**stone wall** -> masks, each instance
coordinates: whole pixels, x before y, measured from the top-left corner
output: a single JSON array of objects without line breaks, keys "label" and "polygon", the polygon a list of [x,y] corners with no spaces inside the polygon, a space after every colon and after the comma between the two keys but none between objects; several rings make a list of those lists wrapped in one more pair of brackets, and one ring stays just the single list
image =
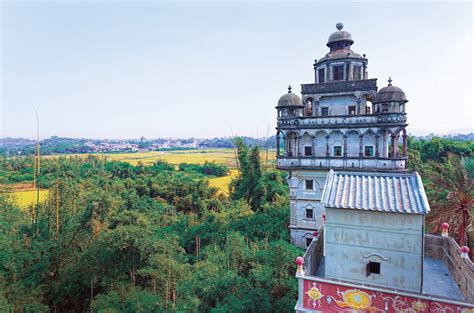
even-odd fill
[{"label": "stone wall", "polygon": [[470,303],[474,303],[474,264],[471,260],[462,258],[460,257],[461,251],[460,247],[453,238],[430,235],[425,235],[424,255],[427,257],[437,258],[442,260],[448,268],[453,279],[459,287],[465,299]]},{"label": "stone wall", "polygon": [[314,239],[304,255],[304,267],[306,276],[315,276],[319,266],[321,263],[323,257],[324,247],[324,228],[322,225],[318,230],[318,236]]}]

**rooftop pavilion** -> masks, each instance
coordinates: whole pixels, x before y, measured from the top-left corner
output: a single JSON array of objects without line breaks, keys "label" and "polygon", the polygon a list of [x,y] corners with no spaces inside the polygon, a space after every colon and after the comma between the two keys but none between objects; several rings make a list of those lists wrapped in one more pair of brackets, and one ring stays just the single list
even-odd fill
[{"label": "rooftop pavilion", "polygon": [[[424,235],[424,250],[422,284],[422,291],[416,292],[368,284],[362,284],[348,280],[340,280],[327,277],[325,271],[327,265],[324,253],[324,227],[322,226],[303,257],[302,272],[295,274],[299,281],[298,294],[298,302],[295,308],[296,312],[333,312],[343,308],[359,309],[358,312],[365,312],[375,308],[380,309],[384,312],[400,312],[405,309],[419,308],[420,310],[412,312],[471,312],[474,308],[474,263],[464,256],[462,250],[453,238],[436,235]],[[361,303],[356,303],[356,299],[361,299]]]},{"label": "rooftop pavilion", "polygon": [[297,312],[318,312],[337,311],[344,312],[348,309],[365,312],[398,312],[415,309],[415,312],[472,312],[466,310],[474,308],[474,265],[468,256],[469,248],[458,246],[454,239],[449,238],[448,224],[444,223],[442,236],[424,234],[424,217],[430,210],[421,179],[417,173],[336,172],[331,170],[327,177],[321,201],[325,207],[324,223],[313,234],[313,238],[304,256],[298,260],[299,298],[296,308]]}]

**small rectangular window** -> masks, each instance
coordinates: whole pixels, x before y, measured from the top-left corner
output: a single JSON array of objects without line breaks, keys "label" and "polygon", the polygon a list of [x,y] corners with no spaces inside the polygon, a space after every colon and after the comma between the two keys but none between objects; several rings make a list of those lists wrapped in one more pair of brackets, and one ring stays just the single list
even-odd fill
[{"label": "small rectangular window", "polygon": [[329,114],[328,109],[327,107],[323,107],[322,109],[321,107],[321,115],[324,116],[328,116]]},{"label": "small rectangular window", "polygon": [[364,149],[364,154],[366,157],[370,157],[374,156],[374,147],[372,146],[365,146]]},{"label": "small rectangular window", "polygon": [[389,110],[388,108],[388,104],[382,104],[381,112],[384,113],[388,112]]},{"label": "small rectangular window", "polygon": [[306,246],[309,247],[312,241],[312,238],[306,238]]},{"label": "small rectangular window", "polygon": [[319,83],[324,83],[325,81],[325,69],[319,69],[318,72],[318,79]]},{"label": "small rectangular window", "polygon": [[372,274],[380,274],[381,267],[379,262],[374,262],[370,261],[372,262],[367,263],[366,270],[366,276],[370,276]]},{"label": "small rectangular window", "polygon": [[349,105],[348,110],[349,115],[355,115],[356,113],[356,106],[350,106]]},{"label": "small rectangular window", "polygon": [[306,219],[313,219],[313,209],[306,209],[306,215],[305,213]]},{"label": "small rectangular window", "polygon": [[362,78],[362,66],[354,66],[353,69],[353,75],[352,79],[355,80],[361,80]]},{"label": "small rectangular window", "polygon": [[334,146],[333,149],[333,155],[337,157],[342,156],[342,146]]},{"label": "small rectangular window", "polygon": [[312,154],[312,148],[311,146],[308,146],[304,147],[304,155],[307,156],[311,156]]},{"label": "small rectangular window", "polygon": [[337,81],[339,80],[343,80],[343,74],[344,66],[342,65],[335,65],[337,66],[333,66],[333,80]]},{"label": "small rectangular window", "polygon": [[366,106],[366,114],[371,114],[371,107],[370,106]]},{"label": "small rectangular window", "polygon": [[305,180],[305,189],[308,190],[313,190],[313,180]]}]

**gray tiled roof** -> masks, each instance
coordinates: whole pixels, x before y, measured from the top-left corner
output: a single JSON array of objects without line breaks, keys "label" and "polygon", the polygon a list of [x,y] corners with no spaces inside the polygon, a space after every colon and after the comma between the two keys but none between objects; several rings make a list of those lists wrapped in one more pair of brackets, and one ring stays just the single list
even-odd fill
[{"label": "gray tiled roof", "polygon": [[334,172],[332,169],[329,173],[325,184],[321,202],[327,207],[336,208],[343,208],[369,210],[399,213],[426,214],[430,211],[429,205],[420,176],[416,172],[412,173],[366,173]]}]

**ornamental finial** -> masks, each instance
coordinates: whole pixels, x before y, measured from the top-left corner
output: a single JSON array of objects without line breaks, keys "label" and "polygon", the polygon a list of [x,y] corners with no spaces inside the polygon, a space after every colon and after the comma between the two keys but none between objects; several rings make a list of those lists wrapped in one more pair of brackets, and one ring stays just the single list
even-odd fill
[{"label": "ornamental finial", "polygon": [[291,92],[292,88],[290,84],[288,87],[288,93],[292,93],[292,90]]},{"label": "ornamental finial", "polygon": [[336,28],[340,31],[343,29],[344,25],[344,24],[340,22],[336,24]]},{"label": "ornamental finial", "polygon": [[389,77],[388,82],[389,83],[388,86],[392,86],[392,81],[391,77]]}]

